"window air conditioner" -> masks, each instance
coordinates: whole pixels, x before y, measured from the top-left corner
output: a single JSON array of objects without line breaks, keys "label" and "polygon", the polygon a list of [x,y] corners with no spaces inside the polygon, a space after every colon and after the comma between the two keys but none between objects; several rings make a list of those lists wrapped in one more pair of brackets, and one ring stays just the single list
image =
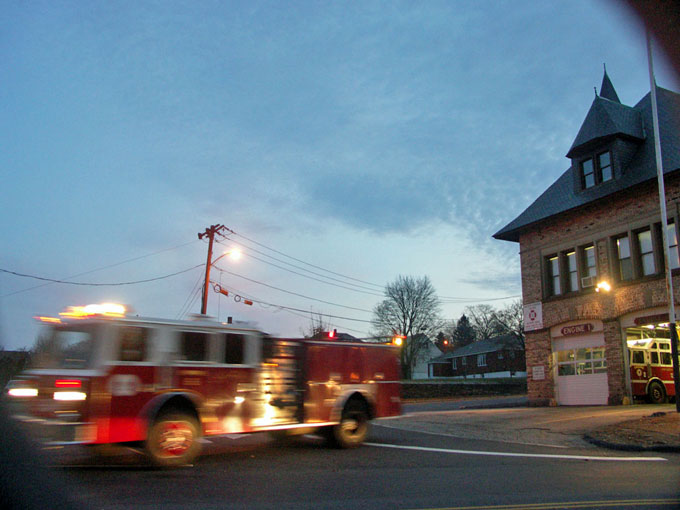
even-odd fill
[{"label": "window air conditioner", "polygon": [[581,286],[582,288],[593,287],[595,284],[595,279],[592,275],[587,277],[582,277],[581,280]]}]

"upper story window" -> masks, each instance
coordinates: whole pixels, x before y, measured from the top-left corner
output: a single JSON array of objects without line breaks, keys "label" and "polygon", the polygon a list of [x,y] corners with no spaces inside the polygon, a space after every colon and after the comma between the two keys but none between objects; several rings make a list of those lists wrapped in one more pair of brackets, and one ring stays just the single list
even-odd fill
[{"label": "upper story window", "polygon": [[582,179],[582,183],[584,188],[589,188],[595,186],[595,171],[592,157],[581,162]]},{"label": "upper story window", "polygon": [[566,253],[567,267],[568,276],[567,280],[568,286],[568,291],[574,292],[579,290],[578,279],[578,272],[576,258],[576,254],[575,250],[570,252]]},{"label": "upper story window", "polygon": [[680,260],[678,246],[678,239],[676,230],[674,222],[672,222],[667,225],[667,231],[669,250],[669,263],[671,269],[676,269],[680,267]]},{"label": "upper story window", "polygon": [[587,189],[607,181],[612,180],[613,176],[613,171],[611,155],[610,151],[606,151],[586,159],[582,160],[580,164],[581,178],[581,184],[583,189]]},{"label": "upper story window", "polygon": [[648,229],[637,233],[637,238],[640,252],[642,275],[644,276],[651,275],[656,273],[655,260],[651,230]]},{"label": "upper story window", "polygon": [[595,287],[595,278],[597,274],[597,263],[595,246],[591,244],[576,248],[563,251],[546,257],[544,261],[544,285],[546,296],[555,296]]},{"label": "upper story window", "polygon": [[559,257],[557,256],[549,257],[548,262],[549,290],[549,294],[553,295],[557,295],[561,294],[561,285]]},{"label": "upper story window", "polygon": [[594,245],[589,245],[582,248],[583,259],[583,277],[593,277],[593,278],[597,276],[596,257],[595,249]]},{"label": "upper story window", "polygon": [[630,247],[629,237],[626,235],[616,239],[619,269],[619,274],[620,280],[624,281],[633,279],[633,266]]},{"label": "upper story window", "polygon": [[599,174],[601,182],[605,182],[611,180],[613,176],[611,160],[611,156],[608,151],[598,155],[597,158],[598,162]]},{"label": "upper story window", "polygon": [[477,357],[477,366],[482,367],[487,365],[486,360],[486,354],[479,354]]},{"label": "upper story window", "polygon": [[[655,223],[641,229],[622,234],[613,238],[612,249],[615,253],[614,260],[616,264],[615,273],[620,281],[628,281],[648,276],[658,275],[664,272],[663,240],[661,223]],[[669,246],[669,264],[671,269],[680,269],[680,262],[678,244],[678,237],[675,223],[671,221],[668,225],[667,233]]]}]

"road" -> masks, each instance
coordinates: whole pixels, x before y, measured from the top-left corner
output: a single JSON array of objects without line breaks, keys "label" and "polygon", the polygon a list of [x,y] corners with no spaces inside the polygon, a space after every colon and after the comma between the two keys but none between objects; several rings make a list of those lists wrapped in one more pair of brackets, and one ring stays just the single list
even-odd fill
[{"label": "road", "polygon": [[[87,507],[100,509],[145,508],[183,509],[188,508],[343,508],[455,508],[476,507],[512,509],[529,507],[535,509],[580,508],[680,508],[680,454],[669,454],[613,452],[596,448],[578,449],[551,448],[503,442],[462,439],[445,435],[392,428],[388,420],[375,423],[368,444],[353,450],[326,449],[319,439],[309,435],[291,444],[274,444],[264,435],[221,438],[206,444],[205,453],[195,466],[171,471],[159,471],[139,466],[133,458],[115,457],[95,463],[72,460],[55,468],[57,475],[66,479],[72,496]],[[570,502],[569,506],[552,504]]]}]

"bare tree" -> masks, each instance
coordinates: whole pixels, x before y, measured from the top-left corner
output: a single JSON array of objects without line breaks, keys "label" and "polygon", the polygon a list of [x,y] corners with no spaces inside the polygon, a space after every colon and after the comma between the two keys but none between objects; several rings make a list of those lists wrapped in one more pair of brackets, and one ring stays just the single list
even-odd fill
[{"label": "bare tree", "polygon": [[326,332],[330,330],[331,326],[330,322],[321,314],[320,313],[310,312],[310,322],[307,328],[301,330],[302,335],[303,333],[304,338],[319,338]]},{"label": "bare tree", "polygon": [[401,365],[404,378],[409,379],[413,369],[419,357],[430,341],[427,335],[434,336],[443,323],[440,317],[440,303],[430,279],[426,276],[418,278],[400,275],[395,281],[387,285],[384,292],[386,298],[374,308],[372,324],[377,334],[386,336],[399,335],[406,337],[401,349]]},{"label": "bare tree", "polygon": [[495,314],[497,325],[507,334],[513,335],[518,346],[524,349],[524,332],[523,309],[522,301],[518,299],[510,303],[504,308],[494,313]]},{"label": "bare tree", "polygon": [[470,306],[466,307],[465,312],[470,322],[476,333],[476,341],[483,340],[503,333],[502,328],[500,328],[496,317],[496,311],[492,306],[485,304]]}]

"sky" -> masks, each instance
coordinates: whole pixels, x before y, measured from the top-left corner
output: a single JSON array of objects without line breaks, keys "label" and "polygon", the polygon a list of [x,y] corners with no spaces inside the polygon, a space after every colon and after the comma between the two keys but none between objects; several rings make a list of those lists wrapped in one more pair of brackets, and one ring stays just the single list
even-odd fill
[{"label": "sky", "polygon": [[[200,312],[200,291],[208,245],[196,235],[212,225],[223,225],[235,233],[216,237],[215,258],[238,247],[243,253],[241,260],[220,259],[210,276],[231,295],[209,293],[208,314],[223,321],[231,316],[275,335],[298,336],[310,326],[310,314],[321,314],[329,326],[362,338],[371,334],[370,318],[385,285],[401,275],[429,277],[441,299],[443,318],[456,320],[470,304],[504,306],[521,295],[518,244],[495,240],[491,236],[516,217],[570,166],[566,155],[601,83],[604,64],[623,104],[634,105],[650,90],[644,33],[625,7],[610,1],[461,0],[329,2],[57,1],[5,2],[0,27],[0,343],[5,349],[30,348],[38,331],[35,315],[55,315],[70,305],[106,302],[126,303],[138,315],[176,319]],[[657,82],[664,88],[680,90],[660,51],[654,53]],[[31,276],[70,283],[51,283]]]}]

